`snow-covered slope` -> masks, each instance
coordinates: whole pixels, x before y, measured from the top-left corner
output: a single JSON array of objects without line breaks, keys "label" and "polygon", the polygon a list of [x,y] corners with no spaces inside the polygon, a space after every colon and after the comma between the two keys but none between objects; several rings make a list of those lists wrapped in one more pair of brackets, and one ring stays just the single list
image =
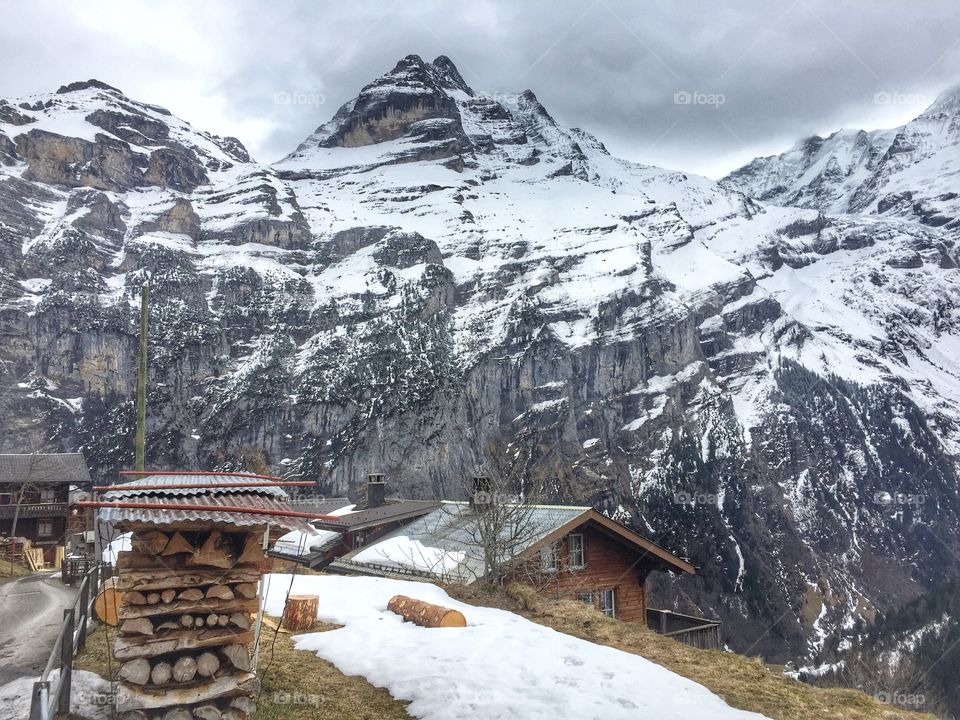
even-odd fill
[{"label": "snow-covered slope", "polygon": [[960,203],[957,192],[960,182],[960,85],[944,92],[919,116],[902,127],[889,130],[841,130],[825,138],[815,136],[802,141],[781,155],[758,158],[724,178],[720,183],[757,199],[780,205],[813,208],[833,213],[851,212],[902,216],[935,227],[946,226],[956,231],[960,225]]},{"label": "snow-covered slope", "polygon": [[[159,466],[262,467],[317,480],[328,493],[353,492],[371,471],[385,471],[403,495],[455,497],[479,465],[522,474],[557,500],[587,502],[650,534],[700,566],[699,576],[659,590],[659,603],[721,616],[733,645],[778,658],[817,654],[837,629],[924,591],[959,552],[956,456],[960,435],[956,250],[950,228],[891,208],[839,213],[765,204],[726,184],[615,158],[588,132],[560,127],[531,92],[492,96],[468,87],[448,59],[409,56],[371,83],[281,162],[268,167],[249,160],[238,141],[217,138],[95,81],[0,106],[0,376],[4,450],[36,446],[53,436],[64,449],[82,447],[100,475],[130,462],[137,301],[146,277],[151,287],[151,386],[148,454]],[[957,115],[946,99],[901,133],[931,173],[950,168],[948,136]],[[865,156],[841,152],[839,139],[830,153],[843,168],[864,168]],[[883,152],[874,173],[891,167],[884,189],[905,176]],[[950,182],[936,175],[924,187]]]},{"label": "snow-covered slope", "polygon": [[[569,717],[635,720],[762,720],[762,715],[730,708],[722,699],[697,684],[639,656],[562,634],[506,611],[467,605],[453,600],[440,588],[429,584],[376,578],[310,577],[273,574],[268,576],[269,588],[264,608],[274,615],[282,614],[286,592],[318,594],[322,599],[319,620],[344,625],[332,631],[296,636],[297,649],[314,652],[348,675],[361,675],[378,687],[385,687],[395,699],[410,701],[409,714],[425,720],[453,720],[459,718],[546,720]],[[404,595],[461,611],[467,620],[467,627],[432,630],[413,625],[387,610],[387,604],[394,595]],[[357,652],[357,648],[376,648],[376,652]]]}]

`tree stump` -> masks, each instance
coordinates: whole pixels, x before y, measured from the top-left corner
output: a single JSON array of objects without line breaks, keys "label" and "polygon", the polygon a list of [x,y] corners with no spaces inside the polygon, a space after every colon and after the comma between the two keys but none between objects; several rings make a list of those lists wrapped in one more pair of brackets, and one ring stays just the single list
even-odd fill
[{"label": "tree stump", "polygon": [[283,625],[287,630],[295,631],[309,629],[315,624],[319,605],[319,595],[289,595],[283,613]]},{"label": "tree stump", "polygon": [[458,611],[411,598],[406,596],[399,595],[392,597],[388,604],[388,610],[402,616],[405,620],[421,626],[430,628],[443,627],[466,627],[465,617]]}]

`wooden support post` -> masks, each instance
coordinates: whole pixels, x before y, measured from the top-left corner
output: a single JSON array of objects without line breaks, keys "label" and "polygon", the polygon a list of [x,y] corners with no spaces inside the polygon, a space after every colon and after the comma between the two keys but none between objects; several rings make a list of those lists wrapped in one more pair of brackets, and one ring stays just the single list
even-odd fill
[{"label": "wooden support post", "polygon": [[139,337],[138,370],[136,402],[135,460],[135,469],[143,472],[145,465],[145,438],[146,404],[147,347],[149,292],[149,278],[145,278],[141,290],[141,299]]},{"label": "wooden support post", "polygon": [[41,680],[33,684],[33,692],[30,697],[30,720],[47,720],[47,710],[50,703],[50,680]]},{"label": "wooden support post", "polygon": [[77,638],[76,650],[82,650],[85,646],[89,616],[89,603],[91,575],[87,574],[81,582],[79,608],[81,613],[78,622],[80,623]]},{"label": "wooden support post", "polygon": [[49,703],[49,695],[50,685],[49,681],[38,681],[33,683],[33,689],[31,697],[31,702],[29,720],[47,720],[47,707]]},{"label": "wooden support post", "polygon": [[73,640],[75,629],[75,612],[73,608],[64,609],[64,622],[65,628],[61,644],[61,663],[59,683],[58,708],[57,713],[66,717],[70,711],[73,653]]}]

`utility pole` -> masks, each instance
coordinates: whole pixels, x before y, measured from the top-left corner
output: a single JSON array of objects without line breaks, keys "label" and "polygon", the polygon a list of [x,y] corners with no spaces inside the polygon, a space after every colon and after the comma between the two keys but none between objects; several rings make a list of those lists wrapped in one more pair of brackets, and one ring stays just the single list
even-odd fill
[{"label": "utility pole", "polygon": [[145,463],[145,437],[146,403],[147,351],[148,316],[149,291],[148,280],[146,278],[141,290],[141,301],[139,335],[139,348],[136,408],[136,450],[135,469],[143,472]]}]

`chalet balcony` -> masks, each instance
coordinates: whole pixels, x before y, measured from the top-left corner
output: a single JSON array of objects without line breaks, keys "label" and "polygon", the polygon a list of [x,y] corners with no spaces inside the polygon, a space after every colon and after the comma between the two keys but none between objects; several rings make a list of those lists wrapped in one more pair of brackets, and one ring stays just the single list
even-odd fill
[{"label": "chalet balcony", "polygon": [[656,632],[667,637],[671,637],[680,642],[701,649],[722,649],[720,633],[721,621],[683,614],[666,610],[647,608],[647,626]]},{"label": "chalet balcony", "polygon": [[[32,518],[65,516],[67,513],[67,503],[61,502],[59,503],[24,503],[20,505],[19,518]],[[9,504],[7,505],[0,505],[0,519],[12,519],[17,512],[17,508],[16,504]]]}]

